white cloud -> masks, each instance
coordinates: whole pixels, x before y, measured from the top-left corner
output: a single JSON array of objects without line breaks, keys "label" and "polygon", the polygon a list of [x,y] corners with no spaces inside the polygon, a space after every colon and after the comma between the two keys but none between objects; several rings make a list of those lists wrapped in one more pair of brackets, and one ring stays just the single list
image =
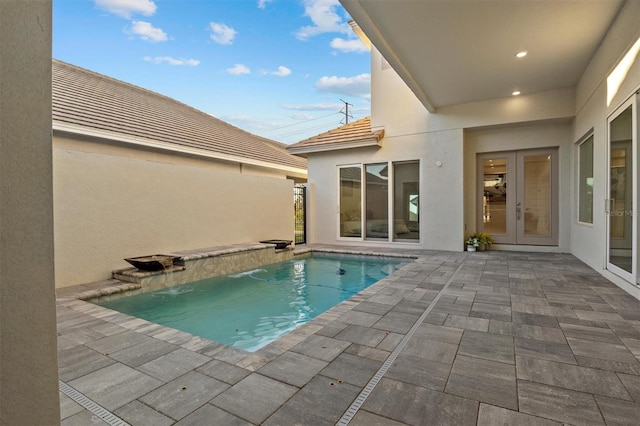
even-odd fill
[{"label": "white cloud", "polygon": [[262,69],[261,74],[266,75],[272,75],[282,77],[286,77],[290,75],[291,75],[292,71],[288,68],[284,66],[279,66],[277,71],[269,71],[263,70]]},{"label": "white cloud", "polygon": [[267,4],[273,1],[274,0],[258,0],[258,8],[263,9],[265,9]]},{"label": "white cloud", "polygon": [[295,34],[296,38],[301,40],[305,40],[313,36],[329,32],[336,32],[350,34],[351,30],[349,24],[335,11],[339,4],[339,0],[304,0],[305,16],[309,17],[313,23],[313,25],[301,27]]},{"label": "white cloud", "polygon": [[235,64],[234,68],[230,68],[226,69],[227,73],[235,75],[250,74],[251,72],[249,68],[242,64]]},{"label": "white cloud", "polygon": [[132,15],[137,14],[148,16],[155,14],[157,7],[153,1],[149,0],[95,0],[95,5],[99,8],[123,17],[127,19],[130,19]]},{"label": "white cloud", "polygon": [[216,43],[226,45],[232,43],[234,38],[237,33],[234,29],[224,24],[220,23],[210,22],[210,28],[212,32],[211,37]]},{"label": "white cloud", "polygon": [[304,111],[339,111],[343,104],[335,103],[314,103],[312,104],[284,104],[280,105],[281,108],[289,110]]},{"label": "white cloud", "polygon": [[330,46],[335,49],[345,53],[354,52],[360,53],[369,52],[369,49],[363,44],[361,40],[357,39],[351,39],[349,40],[341,38],[335,38],[331,41]]},{"label": "white cloud", "polygon": [[362,74],[352,77],[325,76],[316,82],[316,88],[320,91],[365,98],[370,98],[370,88],[371,78],[370,74]]},{"label": "white cloud", "polygon": [[167,41],[168,38],[166,33],[162,29],[154,27],[151,23],[146,22],[142,21],[132,21],[131,27],[128,31],[129,33],[140,37],[142,40],[154,42],[158,42]]},{"label": "white cloud", "polygon": [[165,62],[173,66],[196,66],[200,64],[200,60],[190,59],[177,59],[167,56],[158,56],[154,57],[146,56],[144,58],[145,61],[151,62],[156,64],[165,63]]}]

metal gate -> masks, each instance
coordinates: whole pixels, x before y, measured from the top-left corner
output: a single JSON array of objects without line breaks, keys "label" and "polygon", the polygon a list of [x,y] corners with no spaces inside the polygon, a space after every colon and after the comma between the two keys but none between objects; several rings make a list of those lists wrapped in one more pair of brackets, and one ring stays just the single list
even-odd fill
[{"label": "metal gate", "polygon": [[296,184],[294,187],[294,215],[295,237],[295,244],[302,244],[306,243],[306,186],[302,184]]}]

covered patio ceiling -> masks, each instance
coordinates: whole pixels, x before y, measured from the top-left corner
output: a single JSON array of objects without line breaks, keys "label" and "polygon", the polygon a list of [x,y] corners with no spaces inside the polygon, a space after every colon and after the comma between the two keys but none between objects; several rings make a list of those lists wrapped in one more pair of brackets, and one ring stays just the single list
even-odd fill
[{"label": "covered patio ceiling", "polygon": [[[524,94],[576,86],[585,69],[623,5],[625,0],[532,0],[339,0],[378,50],[408,85],[429,111],[434,112],[441,107],[509,96],[516,90]],[[516,52],[527,51],[526,57],[516,58]]]}]

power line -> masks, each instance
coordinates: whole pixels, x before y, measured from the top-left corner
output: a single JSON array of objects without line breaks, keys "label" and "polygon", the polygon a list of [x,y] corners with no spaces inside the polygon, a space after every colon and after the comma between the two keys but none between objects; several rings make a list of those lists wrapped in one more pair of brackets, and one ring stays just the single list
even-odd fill
[{"label": "power line", "polygon": [[291,124],[268,130],[265,131],[265,133],[282,129],[302,124],[319,119],[325,118],[333,115],[338,114],[338,112],[334,112],[323,116],[317,117],[310,119]]}]

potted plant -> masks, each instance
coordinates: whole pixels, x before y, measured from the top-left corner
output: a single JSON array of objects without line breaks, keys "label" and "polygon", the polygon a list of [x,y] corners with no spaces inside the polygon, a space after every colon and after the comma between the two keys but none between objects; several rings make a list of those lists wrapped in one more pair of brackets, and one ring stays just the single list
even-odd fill
[{"label": "potted plant", "polygon": [[488,233],[484,232],[477,232],[468,237],[466,242],[467,246],[472,245],[474,246],[474,249],[467,251],[484,251],[490,248],[490,245],[494,243],[493,239]]},{"label": "potted plant", "polygon": [[465,242],[467,251],[471,252],[475,252],[478,248],[480,246],[480,242],[478,238],[473,236],[469,236]]}]

